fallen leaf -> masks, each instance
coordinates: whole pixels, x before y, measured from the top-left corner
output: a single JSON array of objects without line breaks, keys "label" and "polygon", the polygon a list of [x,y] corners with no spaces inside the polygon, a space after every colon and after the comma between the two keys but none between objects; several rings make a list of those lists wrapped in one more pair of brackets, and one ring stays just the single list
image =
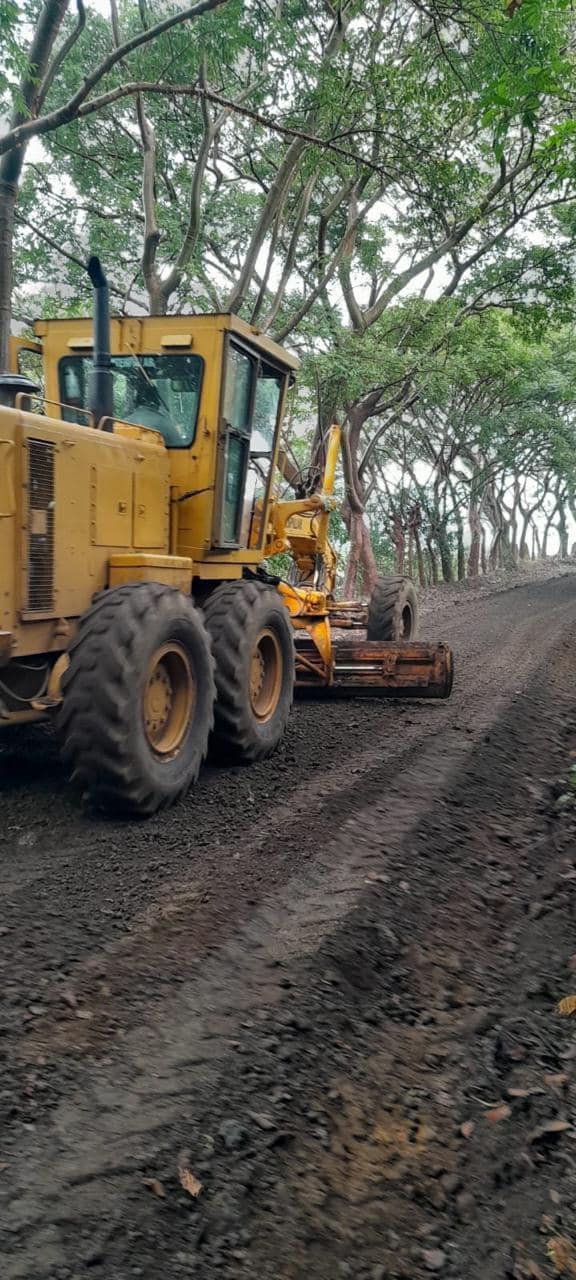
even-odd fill
[{"label": "fallen leaf", "polygon": [[203,1184],[197,1180],[187,1167],[181,1167],[179,1170],[179,1179],[181,1184],[185,1191],[193,1197],[197,1198],[202,1190]]},{"label": "fallen leaf", "polygon": [[543,1088],[535,1086],[534,1087],[524,1088],[517,1088],[511,1087],[506,1090],[508,1096],[513,1099],[525,1099],[533,1096],[542,1095],[546,1092]]},{"label": "fallen leaf", "polygon": [[551,1238],[547,1245],[547,1253],[557,1273],[561,1275],[565,1275],[576,1277],[576,1252],[570,1240],[566,1237],[559,1236]]},{"label": "fallen leaf", "polygon": [[534,1130],[528,1137],[528,1144],[534,1144],[557,1139],[564,1133],[570,1130],[571,1126],[568,1122],[560,1120],[552,1120]]},{"label": "fallen leaf", "polygon": [[554,1189],[550,1189],[549,1196],[553,1203],[557,1206],[561,1204],[562,1197],[558,1191]]},{"label": "fallen leaf", "polygon": [[76,1009],[77,1005],[77,999],[73,991],[67,990],[62,993],[62,999],[71,1009]]},{"label": "fallen leaf", "polygon": [[563,1016],[569,1016],[576,1013],[576,995],[570,995],[560,1000],[557,1006],[557,1012]]},{"label": "fallen leaf", "polygon": [[92,1020],[93,1016],[92,1012],[86,1009],[76,1009],[76,1018],[83,1020]]},{"label": "fallen leaf", "polygon": [[8,1168],[9,1168],[9,1162],[0,1162],[0,1172],[2,1172]]},{"label": "fallen leaf", "polygon": [[166,1193],[161,1182],[156,1178],[143,1178],[143,1185],[152,1191],[157,1196],[160,1198],[166,1198]]},{"label": "fallen leaf", "polygon": [[557,1074],[548,1074],[544,1076],[544,1080],[547,1085],[562,1087],[568,1083],[568,1075],[565,1073],[559,1073]]},{"label": "fallen leaf", "polygon": [[470,1138],[474,1130],[474,1123],[471,1121],[465,1121],[460,1127],[460,1132],[463,1137],[467,1139]]},{"label": "fallen leaf", "polygon": [[261,1130],[270,1132],[274,1131],[277,1127],[272,1117],[265,1113],[248,1112],[250,1117]]},{"label": "fallen leaf", "polygon": [[505,1104],[499,1106],[488,1110],[485,1114],[485,1118],[489,1123],[494,1124],[509,1119],[512,1113],[510,1107]]}]

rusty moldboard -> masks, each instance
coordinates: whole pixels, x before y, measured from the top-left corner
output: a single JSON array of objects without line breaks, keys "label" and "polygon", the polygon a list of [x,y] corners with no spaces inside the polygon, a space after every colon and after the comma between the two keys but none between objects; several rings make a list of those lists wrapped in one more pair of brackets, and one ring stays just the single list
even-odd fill
[{"label": "rusty moldboard", "polygon": [[[443,644],[412,643],[388,644],[367,641],[351,642],[344,640],[334,644],[333,684],[325,688],[326,694],[350,691],[354,694],[365,693],[369,695],[404,698],[443,699],[450,696],[453,679],[453,655],[449,647]],[[310,677],[305,683],[310,687]]]},{"label": "rusty moldboard", "polygon": [[453,679],[453,653],[446,645],[409,642],[394,645],[371,641],[361,641],[357,643],[341,643],[335,646],[334,687],[364,689],[391,697],[446,698],[450,695]]}]

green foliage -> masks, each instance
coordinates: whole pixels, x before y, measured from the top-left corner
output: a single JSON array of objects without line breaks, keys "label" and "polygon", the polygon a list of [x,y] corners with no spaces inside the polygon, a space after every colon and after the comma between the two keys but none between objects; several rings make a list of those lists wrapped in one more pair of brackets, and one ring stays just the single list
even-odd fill
[{"label": "green foliage", "polygon": [[[79,315],[90,306],[83,264],[91,251],[99,253],[108,268],[117,310],[142,311],[156,300],[142,260],[152,244],[157,283],[167,279],[190,241],[167,304],[174,311],[227,309],[231,298],[243,315],[286,340],[302,355],[302,393],[288,433],[298,464],[306,466],[318,402],[323,422],[336,412],[358,423],[347,482],[368,490],[377,464],[388,467],[389,500],[377,489],[374,549],[379,565],[391,564],[390,511],[420,502],[425,529],[450,542],[456,526],[448,479],[463,497],[471,464],[457,452],[441,477],[426,445],[426,432],[445,458],[443,433],[503,472],[538,464],[566,477],[573,467],[571,380],[574,374],[567,336],[574,314],[573,260],[576,247],[576,128],[570,108],[574,71],[569,0],[523,0],[513,11],[500,0],[433,1],[432,9],[413,0],[345,0],[337,15],[319,0],[287,0],[283,6],[229,0],[220,8],[141,47],[105,76],[97,91],[120,89],[128,79],[166,85],[166,93],[145,95],[141,102],[154,152],[152,199],[157,231],[146,225],[143,206],[143,141],[135,99],[120,99],[93,116],[72,120],[29,150],[19,198],[15,260],[16,310]],[[54,78],[43,112],[63,104],[113,46],[109,16],[87,3],[85,28]],[[0,80],[0,110],[18,107],[30,35],[39,13],[38,0],[0,0],[4,60]],[[120,0],[118,13],[121,39],[139,32],[145,8]],[[175,85],[204,86],[233,107],[171,92]],[[59,37],[62,42],[74,30],[77,16],[71,7]],[[286,129],[328,142],[326,146],[284,133]],[[344,525],[332,532],[346,546]],[[422,480],[423,459],[434,474]]]}]

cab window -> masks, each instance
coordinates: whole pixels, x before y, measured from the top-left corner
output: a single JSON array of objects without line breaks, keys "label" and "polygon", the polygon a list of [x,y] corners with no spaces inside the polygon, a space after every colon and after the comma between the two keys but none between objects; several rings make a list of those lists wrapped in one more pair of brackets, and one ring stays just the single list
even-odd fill
[{"label": "cab window", "polygon": [[[173,355],[113,356],[111,361],[113,385],[113,409],[115,418],[159,431],[169,448],[183,448],[192,444],[195,436],[201,385],[203,363],[200,357],[191,354]],[[77,411],[87,410],[92,362],[91,357],[78,355],[62,358],[59,364],[59,384],[63,419],[86,426],[86,415]]]}]

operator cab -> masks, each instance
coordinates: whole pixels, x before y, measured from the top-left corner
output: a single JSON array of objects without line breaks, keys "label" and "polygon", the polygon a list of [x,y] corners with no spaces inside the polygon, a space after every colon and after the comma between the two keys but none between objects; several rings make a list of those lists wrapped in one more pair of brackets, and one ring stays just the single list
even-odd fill
[{"label": "operator cab", "polygon": [[170,455],[169,466],[172,540],[197,562],[221,553],[237,554],[239,562],[256,563],[266,535],[268,506],[273,490],[275,462],[287,390],[299,365],[298,359],[242,319],[229,314],[206,314],[136,317],[110,316],[107,281],[98,259],[91,259],[88,268],[94,288],[94,317],[36,321],[33,338],[13,340],[12,363],[14,370],[33,358],[42,360],[44,412],[83,429],[99,428],[101,432],[134,440],[134,427],[153,432],[158,446],[163,442]]},{"label": "operator cab", "polygon": [[[217,523],[217,542],[220,547],[248,546],[255,535],[256,504],[264,502],[269,486],[286,371],[260,358],[259,352],[230,337],[224,346],[220,406],[221,467]],[[169,450],[187,449],[195,444],[205,361],[199,355],[186,353],[153,355],[132,353],[125,355],[112,354],[110,360],[114,420],[152,429],[160,433]],[[59,394],[62,418],[66,421],[86,426],[93,366],[91,351],[62,356],[58,363]]]}]

